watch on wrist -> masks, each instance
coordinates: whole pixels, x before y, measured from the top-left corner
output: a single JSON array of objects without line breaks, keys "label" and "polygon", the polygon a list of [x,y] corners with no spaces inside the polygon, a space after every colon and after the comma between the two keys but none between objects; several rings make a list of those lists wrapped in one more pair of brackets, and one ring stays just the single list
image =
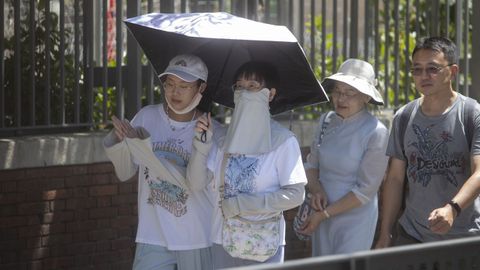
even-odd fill
[{"label": "watch on wrist", "polygon": [[448,204],[452,206],[452,207],[456,212],[457,216],[461,215],[460,214],[462,209],[461,208],[458,204],[459,203],[457,203],[453,201],[449,201]]}]

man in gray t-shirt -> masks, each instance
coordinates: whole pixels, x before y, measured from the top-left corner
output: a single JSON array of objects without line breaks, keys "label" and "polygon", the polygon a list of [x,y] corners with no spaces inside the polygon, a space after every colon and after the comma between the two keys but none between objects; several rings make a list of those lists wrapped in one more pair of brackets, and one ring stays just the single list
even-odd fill
[{"label": "man in gray t-shirt", "polygon": [[[458,73],[457,57],[455,44],[446,38],[431,37],[424,40],[416,46],[412,54],[412,73],[416,87],[423,96],[400,109],[395,115],[389,141],[387,153],[391,158],[382,193],[381,218],[380,234],[375,247],[380,248],[388,246],[426,242],[480,234],[480,105],[472,100],[454,91],[452,87],[452,80]],[[404,211],[400,218],[396,239],[392,242],[392,230],[402,206],[404,201]],[[404,189],[405,174],[408,180],[407,189]],[[472,117],[465,117],[467,109]]]}]

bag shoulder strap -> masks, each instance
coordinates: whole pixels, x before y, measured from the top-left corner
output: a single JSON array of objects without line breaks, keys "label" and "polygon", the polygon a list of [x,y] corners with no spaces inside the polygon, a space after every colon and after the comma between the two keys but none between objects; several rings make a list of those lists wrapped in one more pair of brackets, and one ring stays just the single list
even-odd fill
[{"label": "bag shoulder strap", "polygon": [[322,141],[324,134],[331,120],[331,116],[334,112],[332,111],[330,111],[322,115],[321,124],[322,122],[321,126],[318,139],[318,145],[320,145]]},{"label": "bag shoulder strap", "polygon": [[469,151],[471,151],[473,135],[475,127],[474,119],[475,109],[478,103],[476,100],[469,97],[466,97],[464,105],[464,109],[463,113],[464,119],[464,123],[465,133],[469,148]]},{"label": "bag shoulder strap", "polygon": [[403,110],[399,116],[399,126],[398,124],[399,130],[399,139],[402,152],[406,158],[405,153],[404,140],[407,126],[408,126],[411,116],[413,112],[418,101],[416,100],[412,102],[411,102],[406,105],[405,106]]}]

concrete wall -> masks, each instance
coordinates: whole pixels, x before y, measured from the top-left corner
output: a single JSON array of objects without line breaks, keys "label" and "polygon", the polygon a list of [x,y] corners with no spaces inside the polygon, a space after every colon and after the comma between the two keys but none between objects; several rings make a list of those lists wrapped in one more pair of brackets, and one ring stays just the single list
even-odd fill
[{"label": "concrete wall", "polygon": [[[100,143],[105,133],[93,133],[52,136],[40,136],[0,140],[0,148],[2,169],[0,171],[0,269],[6,270],[57,269],[131,269],[134,255],[137,223],[137,183],[135,178],[121,183],[115,175],[112,164],[107,161]],[[308,257],[310,253],[310,243],[298,240],[292,231],[291,226],[296,209],[285,212],[288,226],[286,260]]]}]

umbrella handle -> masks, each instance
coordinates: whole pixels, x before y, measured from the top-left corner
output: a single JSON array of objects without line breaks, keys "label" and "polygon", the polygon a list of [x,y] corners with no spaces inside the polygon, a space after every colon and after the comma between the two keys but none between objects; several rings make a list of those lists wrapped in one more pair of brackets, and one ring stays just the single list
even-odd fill
[{"label": "umbrella handle", "polygon": [[[206,143],[207,139],[207,130],[203,130],[201,135],[200,140],[202,143]],[[208,115],[211,111],[211,105],[212,107],[211,101],[208,105],[208,109],[207,116],[208,118]],[[207,120],[207,129],[209,128],[209,124]]]},{"label": "umbrella handle", "polygon": [[202,132],[201,137],[200,139],[202,143],[206,143],[207,137],[207,131],[205,130],[203,131]]}]

